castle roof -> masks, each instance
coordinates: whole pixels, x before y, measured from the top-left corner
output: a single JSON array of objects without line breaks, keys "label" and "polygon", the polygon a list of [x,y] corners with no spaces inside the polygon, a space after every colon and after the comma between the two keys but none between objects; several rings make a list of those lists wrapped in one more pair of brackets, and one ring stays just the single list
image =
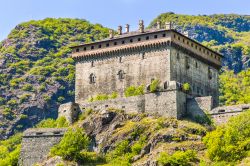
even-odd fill
[{"label": "castle roof", "polygon": [[224,56],[203,45],[196,41],[180,33],[173,29],[159,29],[153,28],[151,29],[145,29],[143,32],[139,31],[135,31],[124,33],[119,34],[121,35],[115,35],[108,38],[90,43],[78,45],[79,46],[70,47],[73,49],[72,58],[78,60],[84,58],[88,58],[94,56],[102,56],[106,54],[111,54],[126,51],[138,49],[142,51],[147,47],[154,48],[152,47],[162,46],[166,45],[167,46],[171,45],[183,50],[191,55],[195,55],[194,57],[213,65],[217,68],[221,68],[221,60]]}]

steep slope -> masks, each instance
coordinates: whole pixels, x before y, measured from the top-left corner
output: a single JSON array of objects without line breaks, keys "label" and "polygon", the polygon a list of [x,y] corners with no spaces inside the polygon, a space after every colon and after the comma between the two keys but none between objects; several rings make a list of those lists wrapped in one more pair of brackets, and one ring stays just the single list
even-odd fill
[{"label": "steep slope", "polygon": [[250,67],[250,16],[238,15],[234,14],[222,15],[200,15],[196,16],[176,14],[171,12],[167,13],[163,13],[156,18],[150,23],[150,27],[154,26],[158,20],[163,21],[161,22],[171,21],[175,24],[175,28],[179,31],[182,32],[186,31],[189,32],[189,37],[190,37],[204,44],[225,55],[223,65],[228,68],[233,70],[238,73],[242,70]]},{"label": "steep slope", "polygon": [[56,19],[48,18],[43,20],[26,22],[19,25],[9,34],[8,38],[0,43],[0,118],[0,140],[10,135],[16,130],[20,130],[32,126],[42,119],[49,117],[57,117],[57,106],[62,102],[72,101],[74,97],[74,62],[69,56],[70,51],[69,46],[75,45],[81,42],[88,42],[100,39],[106,37],[108,33],[108,29],[98,24],[94,25],[85,20],[75,19]]}]

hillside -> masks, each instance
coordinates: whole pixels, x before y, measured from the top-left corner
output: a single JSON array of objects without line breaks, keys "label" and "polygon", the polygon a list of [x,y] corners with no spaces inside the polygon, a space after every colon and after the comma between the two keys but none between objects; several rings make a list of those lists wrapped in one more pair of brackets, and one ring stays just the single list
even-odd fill
[{"label": "hillside", "polygon": [[34,125],[39,121],[48,117],[56,117],[58,104],[74,100],[74,62],[69,56],[70,51],[69,47],[84,42],[88,42],[104,38],[108,33],[108,29],[98,24],[94,25],[85,20],[75,19],[54,19],[49,18],[39,21],[32,21],[20,24],[13,29],[6,40],[2,41],[0,45],[0,114],[0,140],[12,134],[17,130],[21,130]]},{"label": "hillside", "polygon": [[[250,112],[248,111],[230,119],[225,125],[219,126],[215,130],[211,131],[215,127],[204,124],[202,125],[186,120],[179,121],[175,119],[161,117],[144,114],[128,114],[121,110],[113,109],[109,109],[105,111],[95,111],[90,109],[82,114],[77,122],[70,126],[66,123],[65,118],[61,117],[56,120],[48,119],[41,122],[37,127],[41,128],[62,127],[69,127],[67,131],[59,144],[51,148],[47,159],[36,166],[52,166],[56,165],[64,166],[68,165],[72,166],[81,165],[126,166],[177,166],[181,165],[186,166],[196,166],[194,165],[206,166],[210,165],[215,166],[231,165],[244,166],[249,165],[249,135],[249,125]],[[5,141],[0,141],[0,166],[16,165],[20,151],[21,134],[18,134]]]},{"label": "hillside", "polygon": [[[74,100],[74,61],[69,56],[71,51],[68,47],[84,42],[89,42],[107,37],[108,33],[108,29],[98,24],[92,24],[85,20],[75,19],[54,19],[48,18],[43,20],[26,22],[18,25],[12,30],[7,39],[0,43],[0,135],[0,139],[4,139],[17,131],[21,131],[36,124],[43,119],[50,117],[55,118],[57,115],[57,109],[59,104]],[[176,22],[178,31],[189,30],[191,38],[206,44],[226,55],[224,65],[231,69],[233,69],[237,72],[250,66],[249,61],[249,31],[250,29],[249,16],[231,15],[196,16],[178,15],[171,13],[166,13],[157,17],[150,25],[152,27],[158,18],[162,21],[170,20]],[[242,102],[231,98],[230,94],[234,93],[233,88],[229,93],[224,90],[225,98],[222,95],[221,102],[229,104]],[[239,89],[249,88],[248,83]],[[244,102],[249,102],[248,96],[247,98]]]},{"label": "hillside", "polygon": [[154,26],[158,20],[163,21],[161,22],[171,21],[175,24],[175,28],[179,31],[182,32],[186,31],[189,32],[189,37],[198,41],[205,45],[210,47],[219,52],[225,56],[223,64],[226,68],[233,70],[237,73],[241,71],[250,67],[250,16],[238,15],[234,14],[224,15],[200,15],[196,16],[176,14],[170,12],[168,13],[164,13],[155,18],[150,24],[149,27]]}]

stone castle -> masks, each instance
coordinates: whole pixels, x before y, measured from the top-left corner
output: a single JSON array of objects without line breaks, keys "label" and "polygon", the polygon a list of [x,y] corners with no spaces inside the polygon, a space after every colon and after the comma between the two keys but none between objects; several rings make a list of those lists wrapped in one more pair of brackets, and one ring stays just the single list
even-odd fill
[{"label": "stone castle", "polygon": [[[153,114],[157,114],[161,116],[177,118],[180,119],[187,115],[194,118],[197,116],[207,116],[204,112],[206,110],[217,123],[223,123],[230,117],[250,108],[250,105],[242,105],[227,107],[218,107],[218,74],[223,56],[204,46],[173,29],[171,23],[166,23],[163,26],[159,21],[154,29],[145,29],[143,21],[140,21],[138,31],[132,32],[129,31],[129,25],[126,25],[125,32],[121,32],[123,27],[119,26],[117,36],[111,29],[109,38],[95,42],[72,47],[73,52],[72,56],[76,63],[75,102],[72,102],[60,105],[58,110],[59,116],[64,116],[71,123],[77,120],[79,114],[89,108],[101,111],[110,108],[122,109],[126,112],[131,112]],[[23,138],[19,165],[28,166],[45,160],[50,148],[60,141],[66,129],[28,129],[24,134]],[[139,96],[125,97],[124,91],[127,87],[145,85],[144,94]],[[117,91],[119,97],[107,100],[90,102],[89,99],[99,94],[110,94]],[[155,80],[160,80],[159,90],[155,92],[150,91],[151,82]],[[185,90],[183,84],[188,84],[190,88]]]},{"label": "stone castle", "polygon": [[[140,21],[138,31],[130,32],[128,23],[123,33],[121,25],[118,28],[118,34],[115,36],[113,30],[110,30],[109,38],[95,42],[72,47],[73,52],[72,56],[76,63],[75,101],[74,105],[78,104],[80,110],[84,111],[87,108],[92,108],[98,110],[114,107],[129,112],[137,112],[154,113],[168,117],[181,118],[187,114],[188,110],[188,102],[193,100],[197,97],[203,97],[209,108],[212,108],[218,105],[218,73],[221,66],[222,55],[206,47],[173,29],[171,23],[166,23],[163,26],[159,21],[154,29],[145,29],[143,21]],[[130,86],[139,86],[145,84],[145,94],[140,96],[128,97],[124,96],[125,89]],[[108,101],[88,102],[88,99],[99,94],[110,94],[117,91],[119,97]],[[149,91],[151,82],[156,79],[161,81],[159,90],[156,94]],[[75,113],[76,109],[72,109],[72,105],[67,104],[60,107],[59,114],[65,114],[68,110]],[[190,88],[187,93],[183,89],[183,84],[188,84]],[[212,96],[207,99],[206,96]]]}]

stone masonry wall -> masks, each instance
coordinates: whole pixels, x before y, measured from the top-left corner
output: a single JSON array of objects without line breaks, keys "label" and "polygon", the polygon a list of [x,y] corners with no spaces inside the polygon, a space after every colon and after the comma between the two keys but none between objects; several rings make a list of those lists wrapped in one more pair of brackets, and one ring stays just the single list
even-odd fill
[{"label": "stone masonry wall", "polygon": [[215,123],[219,124],[226,123],[230,118],[239,114],[242,112],[250,109],[250,104],[242,104],[240,105],[226,106],[218,107],[210,111],[209,113],[213,119],[214,119]]},{"label": "stone masonry wall", "polygon": [[[215,106],[218,105],[218,70],[209,65],[194,58],[189,56],[189,55],[175,48],[171,48],[171,78],[172,82],[174,80],[181,83],[186,83],[186,82],[190,84],[191,88],[190,94],[197,97],[202,96],[212,96],[214,101],[213,101]],[[211,80],[209,77],[209,69],[211,73]]]},{"label": "stone masonry wall", "polygon": [[203,97],[189,98],[187,101],[187,112],[190,117],[195,118],[198,116],[202,117],[205,116],[206,116],[206,112],[208,112],[212,110],[213,106],[213,100],[211,96],[205,96],[207,97]]},{"label": "stone masonry wall", "polygon": [[[140,52],[132,52],[134,51],[114,55],[91,58],[87,61],[77,62],[76,65],[76,76],[75,95],[75,99],[76,103],[86,102],[89,97],[99,94],[109,94],[115,91],[119,93],[120,96],[123,96],[124,90],[131,85],[138,86],[142,84],[147,85],[151,83],[152,79],[160,79],[163,83],[170,80],[169,75],[170,71],[169,67],[170,59],[170,52],[168,48],[164,48],[150,49],[145,48]],[[91,73],[95,75],[96,79],[95,83],[90,84],[90,77]],[[124,79],[119,79],[118,72],[123,70],[124,74]]]},{"label": "stone masonry wall", "polygon": [[55,128],[51,129],[29,129],[25,131],[23,136],[20,157],[18,163],[21,166],[30,166],[34,165],[34,164],[42,161],[45,159],[49,152],[51,147],[59,143],[61,139],[66,131],[67,130],[63,128],[59,129],[53,129]]},{"label": "stone masonry wall", "polygon": [[79,105],[75,103],[71,102],[63,104],[61,104],[58,110],[58,117],[65,117],[70,124],[71,124],[76,121],[80,112]]},{"label": "stone masonry wall", "polygon": [[185,94],[175,89],[170,89],[172,90],[161,91],[163,92],[151,93],[147,93],[144,95],[125,98],[120,98],[102,101],[91,102],[87,103],[85,102],[80,104],[80,106],[83,111],[89,108],[91,108],[95,110],[99,110],[101,111],[110,108],[114,108],[124,110],[128,113],[145,113],[156,114],[161,115],[167,117],[181,118],[185,113],[185,107],[178,107],[177,99],[178,95],[183,101],[184,104],[185,102]]}]

